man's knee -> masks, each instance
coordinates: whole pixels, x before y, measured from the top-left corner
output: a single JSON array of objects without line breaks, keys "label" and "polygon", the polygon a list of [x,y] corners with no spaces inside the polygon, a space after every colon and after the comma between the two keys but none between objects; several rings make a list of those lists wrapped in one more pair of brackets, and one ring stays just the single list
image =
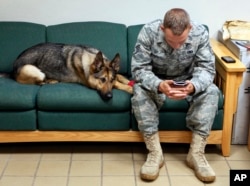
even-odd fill
[{"label": "man's knee", "polygon": [[145,93],[145,89],[144,91],[139,84],[135,84],[133,88],[134,89],[133,92],[134,92],[132,97],[131,100],[132,106],[133,108],[142,106],[145,102],[145,101],[149,99],[149,98],[146,92]]},{"label": "man's knee", "polygon": [[212,84],[207,88],[206,93],[209,95],[213,95],[219,97],[219,93],[220,91],[218,87],[214,84]]}]

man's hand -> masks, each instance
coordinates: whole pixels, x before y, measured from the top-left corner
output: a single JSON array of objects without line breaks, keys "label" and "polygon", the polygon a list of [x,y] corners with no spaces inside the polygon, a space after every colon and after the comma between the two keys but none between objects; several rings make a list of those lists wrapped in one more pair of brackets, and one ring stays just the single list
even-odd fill
[{"label": "man's hand", "polygon": [[187,85],[185,86],[174,86],[174,81],[172,80],[166,80],[164,81],[163,81],[159,84],[159,88],[158,88],[160,92],[164,93],[165,95],[171,99],[179,100],[184,99],[190,94],[191,94],[195,91],[194,88],[193,84],[189,81],[187,79]]}]

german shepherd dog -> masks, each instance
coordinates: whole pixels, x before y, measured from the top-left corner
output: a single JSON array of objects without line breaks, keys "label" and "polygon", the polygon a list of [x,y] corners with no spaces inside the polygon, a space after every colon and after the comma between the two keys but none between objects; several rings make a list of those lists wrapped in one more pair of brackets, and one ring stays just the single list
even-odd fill
[{"label": "german shepherd dog", "polygon": [[110,62],[102,52],[97,49],[81,45],[72,45],[56,43],[41,43],[25,50],[18,56],[14,63],[13,73],[12,75],[17,82],[25,84],[35,84],[40,85],[48,83],[66,82],[75,83],[79,83],[98,91],[102,99],[107,100],[112,98],[112,89],[114,88],[122,90],[132,94],[132,86],[129,85],[129,80],[122,75],[118,74],[120,61],[120,56],[118,52]]}]

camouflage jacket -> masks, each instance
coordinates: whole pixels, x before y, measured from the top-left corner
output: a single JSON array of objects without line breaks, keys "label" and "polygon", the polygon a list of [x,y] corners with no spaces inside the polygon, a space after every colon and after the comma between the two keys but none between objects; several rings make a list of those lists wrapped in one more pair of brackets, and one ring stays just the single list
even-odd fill
[{"label": "camouflage jacket", "polygon": [[192,21],[192,28],[185,43],[178,49],[172,49],[165,41],[163,33],[160,28],[162,21],[160,20],[156,20],[145,25],[141,30],[138,37],[133,54],[131,65],[132,75],[135,81],[141,83],[144,88],[148,90],[157,92],[159,84],[163,79],[184,80],[189,79],[193,84],[195,88],[195,94],[196,94],[206,89],[213,81],[215,73],[215,59],[210,45],[208,32],[204,25],[198,24]]}]

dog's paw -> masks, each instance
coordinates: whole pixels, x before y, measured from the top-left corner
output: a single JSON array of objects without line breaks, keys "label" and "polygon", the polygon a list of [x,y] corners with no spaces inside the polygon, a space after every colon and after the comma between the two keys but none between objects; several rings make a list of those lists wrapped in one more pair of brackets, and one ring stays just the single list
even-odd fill
[{"label": "dog's paw", "polygon": [[128,93],[133,94],[133,87],[131,86],[129,86],[128,90],[127,88]]},{"label": "dog's paw", "polygon": [[58,83],[58,80],[49,79],[45,81],[47,82],[46,83],[50,84],[54,84]]}]

